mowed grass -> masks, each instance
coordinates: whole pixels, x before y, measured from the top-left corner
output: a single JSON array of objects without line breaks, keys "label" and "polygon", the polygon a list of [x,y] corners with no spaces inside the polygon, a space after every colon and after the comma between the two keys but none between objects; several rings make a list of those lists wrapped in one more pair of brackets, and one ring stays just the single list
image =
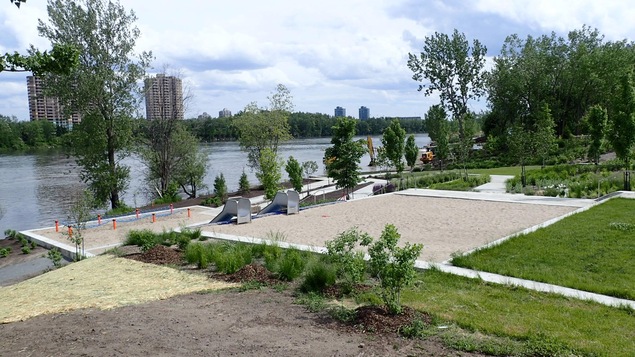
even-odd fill
[{"label": "mowed grass", "polygon": [[497,246],[480,250],[467,256],[456,257],[451,261],[454,265],[468,268],[554,284],[631,300],[635,300],[635,203],[634,199],[615,198],[581,213],[576,214],[535,232],[513,238]]},{"label": "mowed grass", "polygon": [[[467,171],[471,174],[494,175],[502,175],[515,176],[521,174],[521,166],[513,166],[511,167],[502,167],[486,169],[470,169]],[[526,170],[537,170],[541,168],[541,166],[526,166]]]},{"label": "mowed grass", "polygon": [[[476,279],[464,278],[432,270],[423,273],[417,277],[418,281],[413,288],[407,289],[402,296],[404,304],[429,313],[443,321],[450,321],[467,330],[475,332],[474,336],[484,335],[511,338],[518,341],[523,341],[531,349],[521,354],[543,356],[575,354],[585,356],[635,356],[635,311],[628,308],[615,308],[580,300],[513,287],[492,284]],[[475,336],[460,342],[462,350],[470,350],[469,345],[478,344]]]}]

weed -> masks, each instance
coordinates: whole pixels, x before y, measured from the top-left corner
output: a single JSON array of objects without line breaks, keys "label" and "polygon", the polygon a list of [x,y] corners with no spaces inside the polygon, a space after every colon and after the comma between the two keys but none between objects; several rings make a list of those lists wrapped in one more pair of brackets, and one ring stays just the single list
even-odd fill
[{"label": "weed", "polygon": [[423,338],[435,334],[429,330],[427,325],[420,319],[416,319],[409,324],[404,326],[399,327],[398,333],[402,336],[408,338]]},{"label": "weed", "polygon": [[302,295],[297,299],[295,303],[303,305],[311,312],[318,312],[324,310],[326,306],[326,303],[324,297],[314,292],[310,292]]},{"label": "weed", "polygon": [[283,255],[277,263],[276,269],[274,270],[282,280],[291,281],[300,276],[304,270],[306,263],[306,255],[297,249],[292,248],[285,251]]},{"label": "weed", "polygon": [[124,251],[119,247],[114,247],[104,252],[104,254],[110,254],[116,257],[120,257],[124,255]]},{"label": "weed", "polygon": [[334,306],[328,309],[328,314],[333,318],[339,321],[345,322],[349,322],[354,320],[356,316],[356,310],[347,308],[343,306]]},{"label": "weed", "polygon": [[222,244],[223,247],[216,252],[217,253],[212,256],[217,269],[221,272],[226,274],[230,274],[234,273],[246,265],[250,264],[252,260],[251,249],[247,244]]},{"label": "weed", "polygon": [[267,284],[258,281],[253,280],[242,283],[242,284],[238,289],[239,291],[256,290],[260,290],[267,286],[265,285]]},{"label": "weed", "polygon": [[192,264],[196,264],[199,269],[205,269],[208,267],[214,253],[214,247],[209,244],[194,243],[187,245],[185,251],[185,259],[188,263]]}]

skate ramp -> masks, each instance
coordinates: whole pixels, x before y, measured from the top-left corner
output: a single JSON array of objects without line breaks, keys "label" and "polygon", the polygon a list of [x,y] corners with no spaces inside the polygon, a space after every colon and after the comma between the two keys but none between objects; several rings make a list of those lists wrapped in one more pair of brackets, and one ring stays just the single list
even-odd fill
[{"label": "skate ramp", "polygon": [[287,215],[295,214],[299,214],[299,193],[293,190],[290,190],[286,192],[278,192],[270,204],[268,205],[259,212],[258,215],[262,215],[270,213],[277,213],[286,212]]},{"label": "skate ramp", "polygon": [[209,223],[231,222],[236,216],[236,224],[251,223],[251,203],[249,199],[245,198],[229,198],[225,204],[222,211]]}]

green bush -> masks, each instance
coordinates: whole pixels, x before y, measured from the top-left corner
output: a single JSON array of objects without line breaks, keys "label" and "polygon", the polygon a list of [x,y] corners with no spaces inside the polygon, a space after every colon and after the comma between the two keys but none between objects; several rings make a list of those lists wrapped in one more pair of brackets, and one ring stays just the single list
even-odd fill
[{"label": "green bush", "polygon": [[354,285],[364,281],[366,270],[366,263],[364,259],[364,252],[355,250],[362,246],[367,246],[371,243],[372,239],[367,233],[363,233],[354,228],[352,228],[338,235],[335,239],[326,242],[327,256],[331,262],[335,265],[338,278],[343,279],[345,287],[350,291]]},{"label": "green bush", "polygon": [[160,239],[159,235],[148,229],[142,230],[132,230],[128,232],[124,241],[123,245],[136,245],[140,247],[143,252],[148,250],[159,244]]},{"label": "green bush", "polygon": [[274,271],[278,276],[281,280],[292,281],[298,277],[303,273],[306,263],[307,255],[297,249],[292,248],[286,250],[278,262],[276,267]]},{"label": "green bush", "polygon": [[307,293],[321,293],[326,287],[334,285],[336,280],[336,269],[331,265],[323,261],[319,260],[310,265],[305,275],[304,280],[300,286],[300,291]]},{"label": "green bush", "polygon": [[52,249],[47,252],[47,256],[51,261],[52,262],[54,267],[59,269],[62,265],[61,260],[62,262],[62,255],[59,249],[55,248]]},{"label": "green bush", "polygon": [[118,216],[127,214],[132,213],[136,210],[135,209],[126,205],[122,202],[120,202],[117,208],[108,211],[104,213],[103,218],[109,217]]},{"label": "green bush", "polygon": [[213,258],[216,254],[216,250],[217,244],[190,243],[185,249],[185,260],[190,264],[196,264],[199,269],[207,269],[209,265],[213,260]]},{"label": "green bush", "polygon": [[24,254],[28,254],[32,251],[31,250],[28,246],[23,246],[21,249],[22,253]]},{"label": "green bush", "polygon": [[250,184],[247,175],[243,169],[243,171],[239,180],[239,191],[243,194],[245,194],[250,192]]},{"label": "green bush", "polygon": [[420,244],[411,245],[407,242],[403,248],[397,246],[400,236],[395,226],[391,224],[387,224],[382,232],[380,238],[369,247],[370,262],[371,270],[380,282],[382,299],[390,312],[396,314],[401,312],[401,293],[403,289],[411,283],[414,278],[415,274],[414,264],[424,246]]},{"label": "green bush", "polygon": [[220,199],[221,204],[225,202],[227,198],[227,187],[225,178],[223,173],[221,173],[215,177],[214,184],[214,189],[215,197],[217,197],[219,201]]},{"label": "green bush", "polygon": [[216,251],[213,257],[214,262],[218,271],[227,274],[232,274],[252,262],[252,254],[250,245],[240,243],[236,244],[232,243],[224,244],[222,243],[222,248]]},{"label": "green bush", "polygon": [[9,256],[9,255],[11,252],[11,248],[9,247],[5,248],[0,249],[0,257],[3,258]]}]

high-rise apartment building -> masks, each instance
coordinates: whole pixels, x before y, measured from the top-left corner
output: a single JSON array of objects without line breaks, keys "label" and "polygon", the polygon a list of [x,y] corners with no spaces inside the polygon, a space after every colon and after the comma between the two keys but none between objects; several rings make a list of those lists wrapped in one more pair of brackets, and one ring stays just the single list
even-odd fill
[{"label": "high-rise apartment building", "polygon": [[29,108],[30,118],[31,121],[42,120],[47,120],[58,126],[60,126],[71,130],[73,126],[81,121],[81,117],[78,113],[74,113],[69,116],[65,115],[63,108],[60,104],[58,97],[48,97],[44,95],[44,86],[42,81],[40,78],[33,76],[27,76],[27,88]]},{"label": "high-rise apartment building", "polygon": [[337,106],[334,111],[334,116],[337,117],[345,117],[346,115],[346,109],[339,106]]},{"label": "high-rise apartment building", "polygon": [[145,80],[146,114],[147,120],[162,119],[184,119],[182,84],[182,79],[172,76],[166,76],[163,74],[159,74],[155,77],[150,77]]},{"label": "high-rise apartment building", "polygon": [[370,109],[364,106],[361,106],[359,109],[359,119],[362,120],[368,120],[370,117]]},{"label": "high-rise apartment building", "polygon": [[226,108],[222,109],[224,110],[219,111],[219,118],[229,117],[233,116],[232,115],[231,111]]}]

